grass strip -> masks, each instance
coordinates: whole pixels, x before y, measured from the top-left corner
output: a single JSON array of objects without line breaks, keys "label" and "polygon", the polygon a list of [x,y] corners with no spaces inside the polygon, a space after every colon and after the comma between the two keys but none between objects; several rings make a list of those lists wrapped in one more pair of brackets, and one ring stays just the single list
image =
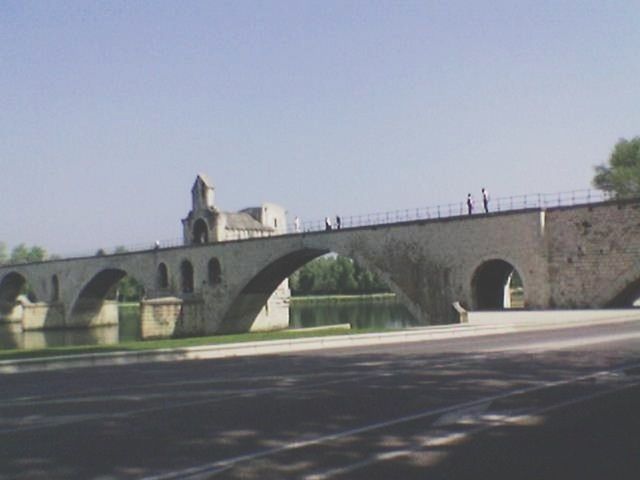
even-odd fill
[{"label": "grass strip", "polygon": [[308,331],[285,330],[274,332],[263,332],[197,337],[135,341],[109,345],[73,346],[50,347],[39,349],[18,349],[0,350],[0,360],[10,360],[99,353],[158,350],[163,349],[175,349],[198,346],[206,346],[248,342],[317,337],[360,334],[364,333],[389,332],[394,330],[379,328],[347,330],[338,328],[334,329],[328,328],[324,330]]},{"label": "grass strip", "polygon": [[295,296],[290,297],[290,303],[311,303],[315,302],[332,303],[362,301],[391,300],[395,299],[396,295],[393,293],[379,293],[377,294],[364,294],[342,295],[317,295]]}]

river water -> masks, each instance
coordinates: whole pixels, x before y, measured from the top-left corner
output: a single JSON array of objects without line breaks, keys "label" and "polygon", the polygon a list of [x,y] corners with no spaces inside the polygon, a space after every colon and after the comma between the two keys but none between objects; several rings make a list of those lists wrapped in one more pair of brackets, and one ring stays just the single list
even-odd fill
[{"label": "river water", "polygon": [[[353,328],[386,328],[393,329],[420,325],[394,297],[378,297],[374,296],[354,299],[317,299],[292,302],[290,306],[290,328],[294,329],[350,323]],[[35,331],[21,332],[17,325],[0,323],[0,348],[6,349],[27,348],[41,348],[76,345],[116,344],[122,342],[140,340],[139,310],[138,306],[121,306],[119,310],[119,325],[100,327],[88,329]]]}]

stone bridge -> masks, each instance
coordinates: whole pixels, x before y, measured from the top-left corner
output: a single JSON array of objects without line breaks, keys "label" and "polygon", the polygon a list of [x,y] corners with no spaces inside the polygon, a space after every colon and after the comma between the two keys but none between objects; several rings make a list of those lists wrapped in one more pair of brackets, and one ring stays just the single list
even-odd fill
[{"label": "stone bridge", "polygon": [[[144,337],[194,335],[243,331],[284,327],[276,320],[257,324],[258,314],[281,282],[310,260],[330,252],[348,256],[381,277],[415,317],[430,324],[458,321],[452,303],[457,301],[470,310],[502,309],[505,285],[514,270],[518,272],[524,288],[525,309],[617,307],[630,305],[640,291],[640,199],[544,209],[536,208],[517,211],[395,223],[322,232],[311,232],[90,257],[0,267],[0,322],[21,321],[25,329],[84,327],[109,323],[116,305],[107,299],[119,280],[129,274],[143,285],[147,296],[141,303],[142,332]],[[33,292],[32,302],[18,301],[20,293],[27,283]]]}]

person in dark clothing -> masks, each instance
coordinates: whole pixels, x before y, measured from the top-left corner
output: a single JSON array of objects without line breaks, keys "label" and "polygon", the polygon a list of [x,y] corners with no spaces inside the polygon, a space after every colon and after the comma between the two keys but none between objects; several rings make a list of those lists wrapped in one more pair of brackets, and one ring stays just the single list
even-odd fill
[{"label": "person in dark clothing", "polygon": [[466,202],[468,210],[468,214],[471,215],[473,212],[474,203],[473,198],[472,198],[470,193],[468,193],[467,200]]}]

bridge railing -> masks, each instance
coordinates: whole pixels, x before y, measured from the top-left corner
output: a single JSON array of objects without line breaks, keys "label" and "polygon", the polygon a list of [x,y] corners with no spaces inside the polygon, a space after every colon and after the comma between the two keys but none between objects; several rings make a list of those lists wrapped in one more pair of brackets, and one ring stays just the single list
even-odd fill
[{"label": "bridge railing", "polygon": [[[515,211],[536,208],[546,208],[587,204],[608,200],[612,198],[605,192],[587,189],[555,193],[548,193],[526,194],[494,198],[489,199],[489,212],[496,212]],[[349,228],[421,220],[465,216],[469,214],[465,198],[464,201],[439,205],[347,216],[341,216],[341,228]],[[326,230],[325,219],[321,220],[305,221],[300,223],[300,231],[307,232]],[[474,199],[473,215],[485,215],[482,199]],[[334,230],[337,226],[335,217],[328,217]],[[293,223],[289,225],[288,232],[296,232],[296,227]]]},{"label": "bridge railing", "polygon": [[[555,193],[547,193],[527,194],[504,197],[490,198],[489,205],[489,212],[498,212],[515,211],[536,208],[548,208],[562,206],[571,206],[587,204],[610,200],[611,196],[605,192],[587,189]],[[365,214],[341,216],[341,228],[352,228],[412,221],[464,216],[468,215],[466,201],[461,202]],[[119,253],[144,251],[156,248],[156,241],[159,248],[165,248],[183,246],[182,237],[173,239],[154,241],[121,247],[103,248],[61,256],[53,255],[47,260],[52,260],[115,254]],[[312,221],[301,221],[299,227],[298,232],[312,232],[325,230],[325,220],[321,219]],[[472,215],[484,215],[482,198],[476,198]],[[290,234],[296,233],[296,226],[292,223],[287,226]],[[335,217],[329,217],[335,230]],[[11,265],[10,261],[3,265]]]}]

